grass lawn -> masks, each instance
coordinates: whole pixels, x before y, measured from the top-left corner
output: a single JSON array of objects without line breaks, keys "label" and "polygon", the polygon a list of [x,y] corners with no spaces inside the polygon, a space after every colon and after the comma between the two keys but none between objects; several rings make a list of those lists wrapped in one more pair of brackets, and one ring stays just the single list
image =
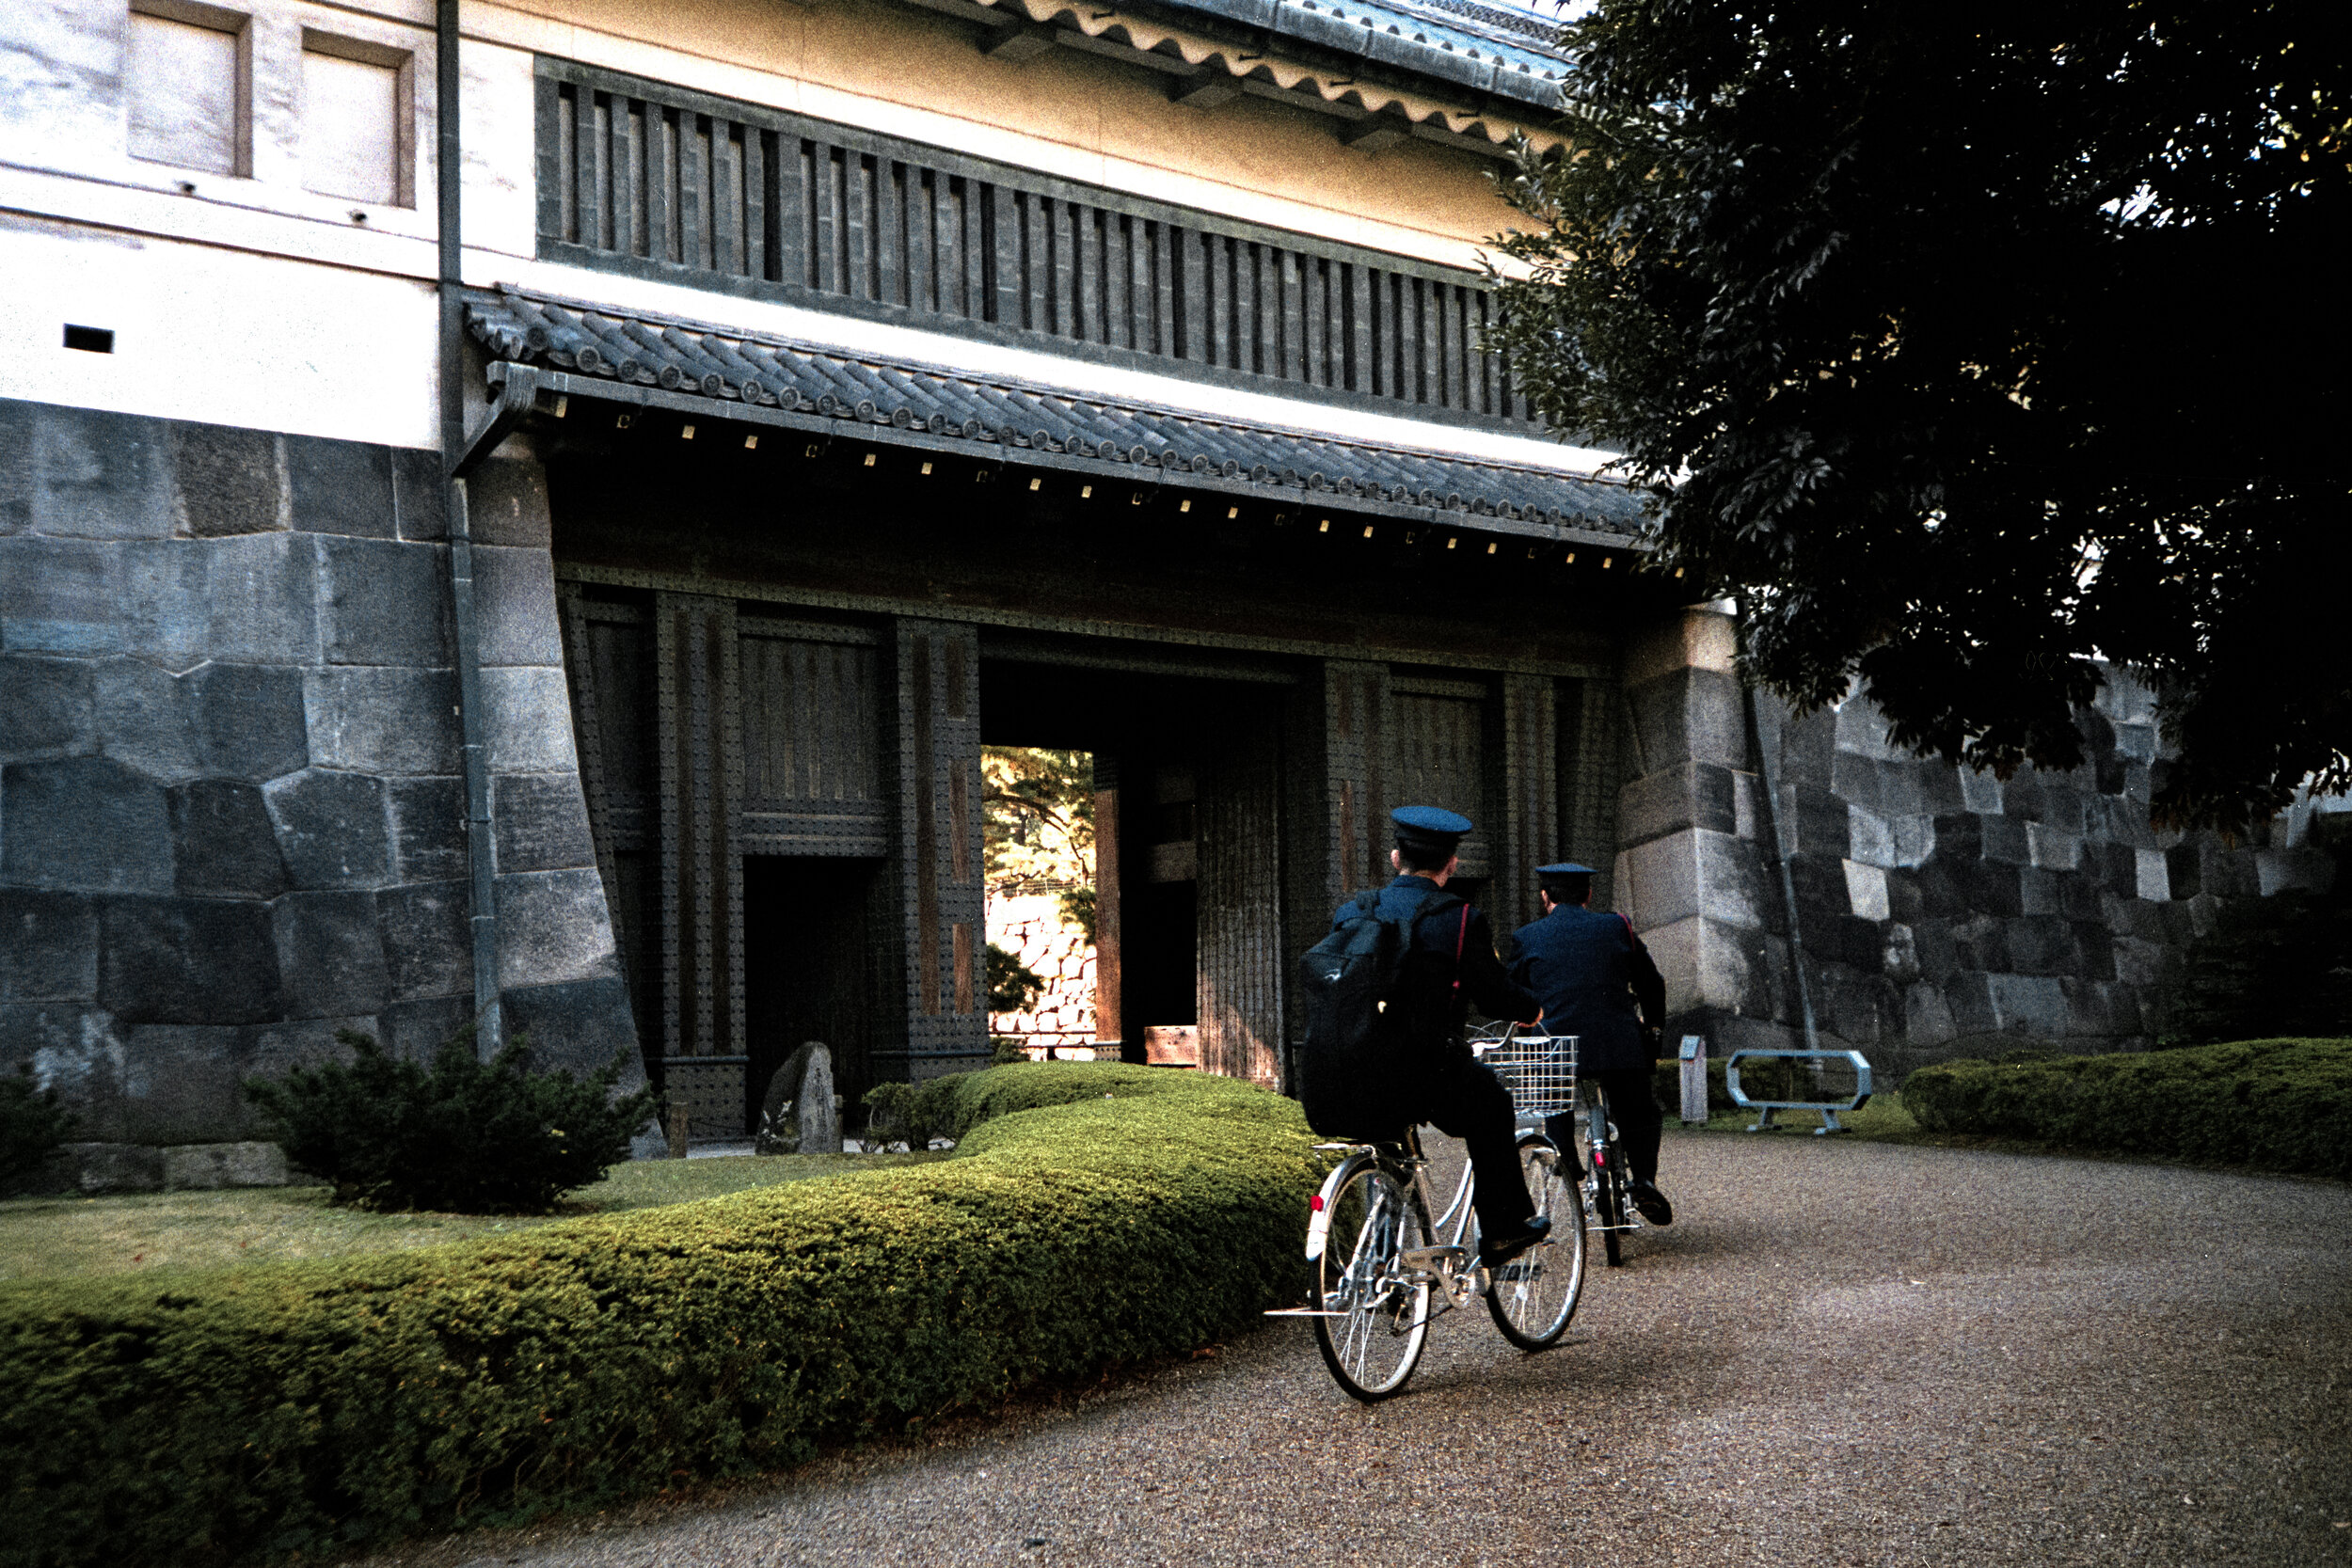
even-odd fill
[{"label": "grass lawn", "polygon": [[0,1202],[0,1280],[119,1274],[156,1268],[204,1268],[259,1261],[396,1250],[533,1227],[561,1219],[669,1205],[782,1182],[941,1160],[946,1153],[855,1155],[812,1154],[634,1162],[615,1166],[606,1180],[571,1195],[551,1216],[498,1216],[437,1213],[378,1213],[329,1205],[325,1187],[290,1187],[80,1197],[23,1198]]}]

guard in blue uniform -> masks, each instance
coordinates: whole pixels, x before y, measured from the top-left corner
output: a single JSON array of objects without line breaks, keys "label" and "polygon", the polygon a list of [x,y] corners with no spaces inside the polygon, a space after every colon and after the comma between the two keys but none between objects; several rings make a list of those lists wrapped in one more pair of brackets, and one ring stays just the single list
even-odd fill
[{"label": "guard in blue uniform", "polygon": [[[1673,1208],[1655,1183],[1662,1121],[1655,1095],[1653,1075],[1658,1036],[1664,1021],[1664,983],[1649,953],[1623,915],[1589,909],[1594,869],[1570,862],[1537,867],[1546,914],[1516,931],[1509,976],[1541,1001],[1545,1033],[1579,1036],[1579,1075],[1598,1081],[1608,1095],[1631,1176],[1630,1198],[1645,1219],[1659,1227],[1672,1223]],[[1573,1116],[1553,1117],[1552,1135],[1563,1148],[1574,1148]]]},{"label": "guard in blue uniform", "polygon": [[[1397,913],[1408,907],[1431,906],[1427,916],[1416,919],[1394,1005],[1406,1008],[1407,1034],[1427,1067],[1420,1096],[1422,1117],[1464,1142],[1476,1175],[1475,1204],[1482,1240],[1481,1260],[1491,1265],[1517,1256],[1549,1233],[1549,1219],[1535,1215],[1517,1159],[1515,1114],[1509,1094],[1491,1069],[1475,1060],[1462,1038],[1467,1011],[1473,1003],[1488,1016],[1526,1022],[1537,1018],[1537,1001],[1507,976],[1496,954],[1486,915],[1457,898],[1438,896],[1455,871],[1458,841],[1473,829],[1470,818],[1437,807],[1406,807],[1392,812],[1396,847],[1390,858],[1398,877],[1378,896],[1380,913]],[[1352,901],[1334,919],[1335,927],[1356,915]]]}]

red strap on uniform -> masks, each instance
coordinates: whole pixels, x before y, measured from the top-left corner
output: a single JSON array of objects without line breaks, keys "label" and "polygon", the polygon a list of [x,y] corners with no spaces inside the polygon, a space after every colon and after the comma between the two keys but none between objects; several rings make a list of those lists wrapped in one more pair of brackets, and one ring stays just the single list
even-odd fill
[{"label": "red strap on uniform", "polygon": [[1456,968],[1451,993],[1457,997],[1462,983],[1459,971],[1461,959],[1466,942],[1468,915],[1470,911],[1469,906],[1465,903],[1457,937]]}]

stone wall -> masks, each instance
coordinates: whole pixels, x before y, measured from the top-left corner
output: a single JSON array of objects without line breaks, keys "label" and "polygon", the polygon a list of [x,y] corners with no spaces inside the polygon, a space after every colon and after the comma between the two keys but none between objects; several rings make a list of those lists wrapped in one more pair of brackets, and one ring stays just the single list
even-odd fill
[{"label": "stone wall", "polygon": [[989,1026],[994,1036],[1040,1036],[1040,1046],[1078,1046],[1091,1043],[1095,1035],[1096,951],[1082,927],[1065,921],[1057,894],[990,896],[988,907],[988,941],[1013,953],[1047,983],[1036,1005],[1023,1013],[992,1013]]},{"label": "stone wall", "polygon": [[1741,692],[1729,617],[1695,610],[1633,639],[1624,674],[1629,730],[1619,811],[1618,899],[1667,974],[1672,1032],[1707,1034],[1712,1051],[1804,1043],[1777,841],[1786,847],[1806,980],[1822,1045],[1860,1050],[1894,1079],[1917,1065],[2033,1039],[2080,1051],[2146,1049],[2163,1033],[2167,985],[2182,953],[2207,932],[2225,901],[2326,884],[2334,862],[2312,842],[2310,806],[2234,847],[2210,834],[2157,834],[2147,825],[2152,775],[2159,745],[2150,693],[2120,670],[2079,719],[2089,762],[2070,774],[2023,770],[2010,782],[1887,747],[1883,716],[1863,698],[1797,720],[1773,699]]},{"label": "stone wall", "polygon": [[[256,1127],[239,1081],[331,1054],[338,1027],[372,1032],[402,1054],[423,1054],[472,1014],[466,839],[438,458],[433,452],[0,401],[0,1070],[27,1061],[79,1111],[79,1138],[163,1145],[239,1139]],[[545,1061],[588,1067],[635,1046],[577,779],[554,606],[544,489],[534,463],[499,461],[477,482],[474,524],[497,831],[501,981],[511,1028],[531,1030]]]}]

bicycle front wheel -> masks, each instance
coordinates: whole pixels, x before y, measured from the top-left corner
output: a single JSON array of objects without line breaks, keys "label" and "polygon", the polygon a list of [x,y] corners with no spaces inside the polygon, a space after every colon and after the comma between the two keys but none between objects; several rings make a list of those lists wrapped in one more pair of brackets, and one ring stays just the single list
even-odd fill
[{"label": "bicycle front wheel", "polygon": [[1550,1219],[1548,1240],[1495,1270],[1486,1301],[1498,1328],[1512,1344],[1533,1353],[1554,1344],[1565,1331],[1580,1301],[1586,1259],[1586,1221],[1580,1185],[1570,1173],[1569,1163],[1547,1136],[1530,1134],[1522,1137],[1518,1148],[1521,1171],[1537,1214]]},{"label": "bicycle front wheel", "polygon": [[1370,1155],[1354,1155],[1326,1189],[1331,1218],[1324,1247],[1312,1269],[1312,1306],[1321,1315],[1314,1319],[1318,1344],[1328,1370],[1342,1387],[1358,1400],[1373,1403],[1399,1392],[1418,1361],[1427,1332],[1430,1286],[1424,1271],[1406,1271],[1399,1255],[1427,1244],[1425,1225],[1403,1186]]}]

